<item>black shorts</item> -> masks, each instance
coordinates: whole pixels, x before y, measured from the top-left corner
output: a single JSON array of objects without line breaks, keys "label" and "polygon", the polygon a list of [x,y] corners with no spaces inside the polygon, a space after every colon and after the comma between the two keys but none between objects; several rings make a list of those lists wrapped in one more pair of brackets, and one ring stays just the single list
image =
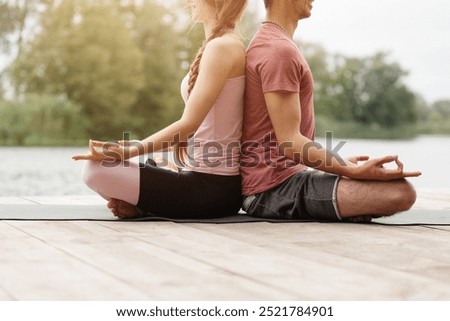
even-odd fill
[{"label": "black shorts", "polygon": [[158,168],[155,163],[150,160],[146,164],[141,164],[140,173],[140,191],[139,200],[137,207],[142,211],[149,214],[171,218],[209,218],[220,217],[237,214],[242,206],[241,184],[241,180],[240,176],[225,176],[201,173],[189,171],[175,172],[166,169]]},{"label": "black shorts", "polygon": [[245,197],[243,208],[249,215],[262,218],[275,219],[284,219],[288,220],[297,219],[302,219],[326,221],[337,221],[341,220],[338,211],[336,197],[337,188],[339,176],[318,171],[311,171],[307,170],[296,174],[278,186],[268,191],[254,195]]}]

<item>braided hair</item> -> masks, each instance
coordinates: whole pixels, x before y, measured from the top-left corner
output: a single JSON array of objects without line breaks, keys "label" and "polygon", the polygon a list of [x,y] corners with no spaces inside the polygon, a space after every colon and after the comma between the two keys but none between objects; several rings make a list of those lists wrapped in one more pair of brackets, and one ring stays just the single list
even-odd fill
[{"label": "braided hair", "polygon": [[215,26],[213,28],[210,36],[203,42],[202,46],[199,50],[193,63],[191,66],[189,74],[188,93],[190,94],[196,83],[198,76],[200,63],[206,47],[210,41],[221,36],[226,33],[227,30],[234,29],[239,18],[243,12],[248,0],[204,0],[215,9],[217,21]]},{"label": "braided hair", "polygon": [[[210,41],[221,36],[226,33],[227,30],[234,29],[238,20],[242,14],[247,3],[247,0],[203,0],[215,10],[216,18],[216,24],[213,28],[211,34],[203,43],[197,54],[195,59],[191,66],[189,74],[188,90],[188,94],[190,94],[195,86],[199,73],[200,63],[207,45]],[[186,142],[181,143],[178,143],[173,146],[174,159],[177,167],[186,167],[185,161],[187,158]]]}]

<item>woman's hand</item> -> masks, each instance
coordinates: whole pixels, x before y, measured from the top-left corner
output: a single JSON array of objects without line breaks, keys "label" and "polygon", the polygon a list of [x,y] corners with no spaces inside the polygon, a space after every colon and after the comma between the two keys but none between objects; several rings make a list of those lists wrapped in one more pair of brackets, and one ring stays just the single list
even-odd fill
[{"label": "woman's hand", "polygon": [[117,143],[113,142],[105,142],[89,140],[89,154],[81,155],[77,155],[72,157],[75,161],[82,160],[107,161],[116,161],[125,160],[139,155],[139,151],[138,142],[128,141],[121,141]]}]

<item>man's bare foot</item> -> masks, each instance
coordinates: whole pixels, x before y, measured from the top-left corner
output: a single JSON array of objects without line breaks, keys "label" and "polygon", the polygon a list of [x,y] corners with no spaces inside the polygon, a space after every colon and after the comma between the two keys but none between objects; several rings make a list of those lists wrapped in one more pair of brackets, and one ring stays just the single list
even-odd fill
[{"label": "man's bare foot", "polygon": [[143,216],[135,206],[124,201],[116,199],[110,199],[112,200],[108,201],[107,206],[116,217],[123,219],[129,219],[138,218]]}]

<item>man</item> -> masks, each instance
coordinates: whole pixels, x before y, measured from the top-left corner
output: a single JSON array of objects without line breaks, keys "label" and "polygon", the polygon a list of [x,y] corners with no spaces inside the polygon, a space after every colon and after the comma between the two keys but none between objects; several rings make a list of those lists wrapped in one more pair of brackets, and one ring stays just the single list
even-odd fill
[{"label": "man", "polygon": [[[419,176],[421,172],[403,172],[403,165],[396,155],[370,160],[365,156],[360,156],[344,161],[337,155],[313,142],[314,138],[313,78],[308,65],[292,38],[299,21],[310,16],[313,0],[264,0],[267,12],[266,20],[251,42],[247,52],[247,80],[242,145],[243,156],[241,169],[243,181],[244,209],[250,215],[267,218],[294,219],[310,219],[331,221],[348,220],[358,222],[376,216],[386,216],[410,209],[416,199],[415,189],[404,178]],[[392,162],[397,163],[397,169],[390,170],[382,166]],[[307,168],[317,169],[312,171]]]}]

